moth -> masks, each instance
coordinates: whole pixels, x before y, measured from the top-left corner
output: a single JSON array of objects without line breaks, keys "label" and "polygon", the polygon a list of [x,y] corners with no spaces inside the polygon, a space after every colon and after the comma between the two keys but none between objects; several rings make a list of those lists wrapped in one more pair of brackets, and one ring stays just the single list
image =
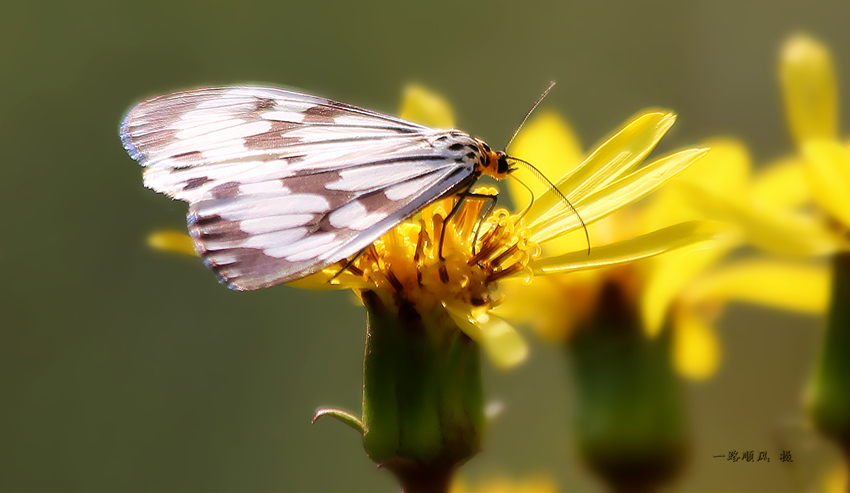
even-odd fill
[{"label": "moth", "polygon": [[127,153],[144,167],[144,186],[189,204],[187,223],[197,253],[230,289],[252,290],[296,280],[356,255],[388,231],[439,198],[466,193],[482,174],[501,180],[512,171],[506,152],[492,150],[485,142],[457,129],[435,129],[347,104],[284,89],[252,86],[236,86],[198,89],[164,95],[141,102],[129,111],[120,127],[120,136]]}]

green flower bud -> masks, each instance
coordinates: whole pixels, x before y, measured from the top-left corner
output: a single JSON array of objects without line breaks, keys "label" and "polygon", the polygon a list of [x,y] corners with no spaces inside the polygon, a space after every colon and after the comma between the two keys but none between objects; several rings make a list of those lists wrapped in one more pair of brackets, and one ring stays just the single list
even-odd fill
[{"label": "green flower bud", "polygon": [[407,492],[422,488],[424,478],[447,485],[454,470],[480,451],[485,422],[479,347],[459,329],[445,310],[440,306],[427,313],[420,313],[415,306],[403,300],[393,300],[391,304],[371,290],[361,295],[368,312],[368,328],[364,370],[363,421],[365,432],[363,436],[364,448],[372,460],[396,474]]},{"label": "green flower bud", "polygon": [[396,475],[405,493],[448,491],[455,470],[480,451],[485,425],[484,404],[481,375],[479,346],[460,329],[441,305],[427,311],[397,296],[380,296],[376,291],[362,291],[361,297],[369,315],[364,363],[363,416],[361,420],[349,413],[335,409],[319,410],[314,420],[326,415],[333,417],[361,433],[365,450],[373,461]]},{"label": "green flower bud", "polygon": [[578,330],[566,345],[578,391],[578,416],[575,429],[578,448],[586,464],[607,483],[611,491],[643,492],[656,490],[666,485],[680,470],[684,463],[687,449],[687,432],[679,383],[671,362],[671,345],[669,329],[652,339],[646,336],[635,307],[625,299],[619,284],[609,283],[603,289],[596,314]]}]

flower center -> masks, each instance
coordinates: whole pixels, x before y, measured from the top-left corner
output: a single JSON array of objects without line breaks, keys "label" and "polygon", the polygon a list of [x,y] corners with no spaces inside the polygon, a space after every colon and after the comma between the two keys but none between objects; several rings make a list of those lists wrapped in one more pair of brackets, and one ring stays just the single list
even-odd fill
[{"label": "flower center", "polygon": [[527,263],[539,253],[537,245],[529,239],[529,233],[518,217],[510,215],[506,209],[496,209],[484,218],[489,201],[479,195],[495,195],[496,191],[493,187],[475,190],[476,196],[467,196],[453,214],[454,197],[435,202],[424,209],[420,218],[403,222],[364,251],[349,267],[350,272],[368,281],[374,290],[392,294],[394,298],[412,303],[425,310],[433,309],[439,305],[467,305],[472,318],[478,318],[502,301],[497,291],[497,281],[506,277],[524,276],[530,280],[532,273]]}]

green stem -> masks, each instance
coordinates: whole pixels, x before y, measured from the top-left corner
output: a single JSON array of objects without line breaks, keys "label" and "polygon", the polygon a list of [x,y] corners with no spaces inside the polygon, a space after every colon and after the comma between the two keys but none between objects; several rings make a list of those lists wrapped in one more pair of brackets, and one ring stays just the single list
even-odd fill
[{"label": "green stem", "polygon": [[[830,309],[820,357],[811,386],[810,410],[814,423],[821,432],[836,442],[844,455],[845,462],[850,471],[850,252],[840,252],[832,258],[833,278]],[[850,483],[847,491],[850,493]]]},{"label": "green stem", "polygon": [[331,417],[355,430],[362,436],[365,432],[365,428],[363,422],[358,417],[347,411],[335,408],[319,408],[311,421],[314,425],[321,417],[327,416]]}]

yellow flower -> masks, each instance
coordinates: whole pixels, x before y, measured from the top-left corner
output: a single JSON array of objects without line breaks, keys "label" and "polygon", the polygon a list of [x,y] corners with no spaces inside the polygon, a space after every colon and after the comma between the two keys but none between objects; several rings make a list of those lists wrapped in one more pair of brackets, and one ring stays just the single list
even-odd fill
[{"label": "yellow flower", "polygon": [[[597,303],[600,292],[607,283],[616,283],[630,298],[631,305],[639,309],[647,335],[656,336],[667,320],[673,329],[674,361],[679,372],[692,378],[706,378],[716,370],[720,360],[720,347],[712,326],[726,302],[734,300],[817,314],[825,308],[828,278],[822,269],[759,258],[720,263],[728,253],[745,242],[771,251],[807,255],[828,251],[831,247],[830,235],[810,218],[796,214],[789,209],[802,201],[801,193],[786,193],[794,184],[792,171],[778,167],[756,177],[751,177],[749,157],[741,145],[731,140],[716,140],[706,144],[713,150],[653,197],[649,204],[622,210],[589,228],[593,250],[606,250],[608,244],[654,231],[669,231],[673,224],[709,217],[727,222],[727,234],[713,243],[712,248],[683,249],[630,265],[566,276],[554,276],[538,280],[529,288],[517,291],[511,313],[525,317],[544,338],[553,342],[563,340],[579,325],[598,312]],[[563,165],[562,156],[580,156],[577,140],[566,122],[551,112],[534,118],[517,140],[513,151],[520,157],[534,161],[544,173]],[[558,238],[543,246],[544,253],[555,255],[564,250],[576,249],[578,245],[567,238]],[[516,201],[529,194],[516,187],[511,187]],[[660,133],[673,122],[661,121]],[[540,309],[557,305],[558,310]]]},{"label": "yellow flower", "polygon": [[[564,162],[558,173],[546,172],[549,176],[564,176],[557,182],[571,203],[566,205],[562,197],[550,188],[536,194],[529,209],[516,214],[500,207],[481,219],[489,200],[476,197],[467,198],[449,218],[456,200],[452,197],[437,201],[381,238],[350,263],[342,273],[339,265],[289,284],[294,286],[316,288],[338,287],[377,293],[388,301],[403,299],[411,303],[420,314],[443,308],[464,333],[479,344],[498,366],[506,367],[518,363],[527,353],[525,343],[504,320],[489,312],[504,300],[498,284],[507,279],[528,284],[532,277],[570,272],[626,263],[711,239],[719,232],[714,225],[702,222],[677,224],[622,241],[599,245],[592,243],[589,252],[584,229],[616,210],[649,194],[706,153],[705,149],[686,149],[660,158],[644,166],[640,165],[674,121],[673,113],[649,110],[633,119],[579,163]],[[440,127],[452,127],[450,107],[439,97],[413,85],[406,92],[401,117]],[[540,255],[538,244],[556,240],[571,247],[558,250],[557,255]],[[478,188],[476,194],[495,195],[495,189]],[[533,173],[521,179],[533,186]]]},{"label": "yellow flower", "polygon": [[[526,355],[525,344],[507,323],[489,312],[504,301],[505,297],[498,287],[499,281],[508,280],[521,284],[550,275],[621,264],[713,238],[718,231],[713,225],[695,222],[674,225],[603,245],[592,243],[589,254],[584,230],[615,210],[645,196],[703,155],[705,151],[697,149],[684,150],[659,159],[643,167],[637,168],[674,121],[673,114],[652,110],[633,119],[576,166],[566,163],[560,168],[558,187],[566,192],[571,206],[566,206],[560,196],[549,188],[536,187],[530,172],[518,177],[535,191],[534,201],[524,214],[498,209],[482,222],[478,222],[484,202],[480,200],[467,200],[448,224],[445,237],[440,236],[442,223],[453,203],[453,198],[440,201],[424,209],[420,219],[404,223],[376,243],[353,264],[360,277],[393,296],[404,295],[422,305],[442,305],[466,334],[481,345],[498,366],[511,366]],[[538,244],[556,241],[566,246],[550,255],[539,255]],[[422,117],[422,106],[406,102],[404,108],[418,107],[420,123],[444,126],[447,122]],[[435,103],[435,114],[444,115],[443,104]],[[423,94],[421,90],[408,91],[408,98]],[[524,135],[535,135],[532,128]],[[440,101],[432,95],[430,101]]]}]

